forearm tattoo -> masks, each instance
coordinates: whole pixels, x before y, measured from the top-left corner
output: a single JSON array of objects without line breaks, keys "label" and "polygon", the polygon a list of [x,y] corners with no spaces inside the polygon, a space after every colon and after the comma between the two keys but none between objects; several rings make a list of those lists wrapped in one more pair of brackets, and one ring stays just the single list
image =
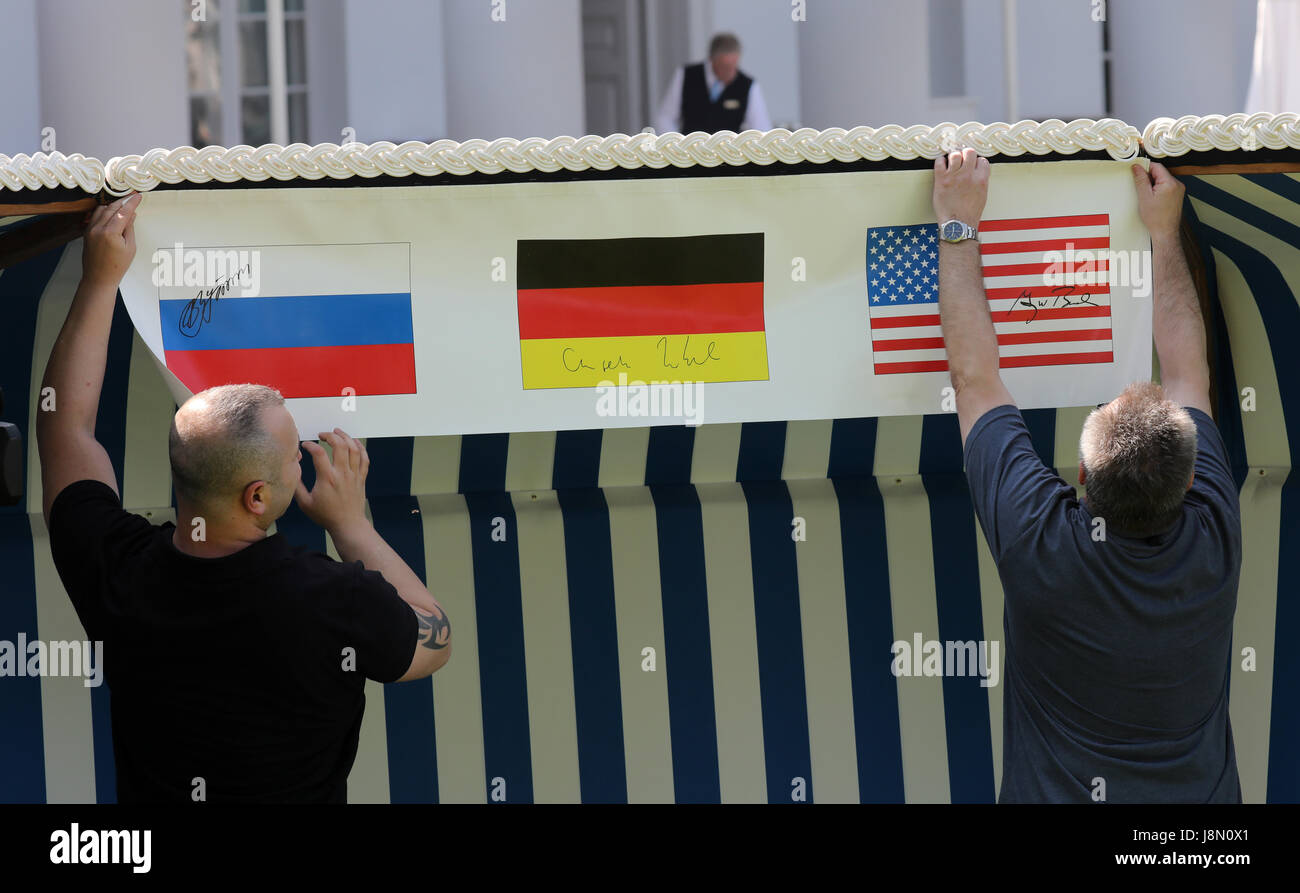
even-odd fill
[{"label": "forearm tattoo", "polygon": [[432,613],[418,607],[412,606],[412,610],[416,613],[419,628],[418,637],[419,644],[426,648],[433,650],[441,650],[447,646],[450,636],[450,623],[444,614],[439,613]]}]

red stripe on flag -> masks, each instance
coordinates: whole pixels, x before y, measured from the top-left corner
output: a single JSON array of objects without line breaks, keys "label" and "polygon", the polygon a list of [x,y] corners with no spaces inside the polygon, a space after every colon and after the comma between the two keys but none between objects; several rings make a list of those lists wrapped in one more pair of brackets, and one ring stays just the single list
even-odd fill
[{"label": "red stripe on flag", "polygon": [[999,232],[1025,229],[1109,225],[1109,214],[1094,214],[1092,215],[1082,215],[985,221],[978,225],[979,232]]},{"label": "red stripe on flag", "polygon": [[[999,311],[989,311],[993,322],[1023,322],[1056,319],[1102,317],[1109,317],[1110,309],[1108,305],[1094,306],[1074,306],[1059,308],[1023,308]],[[876,316],[870,317],[870,328],[875,329],[885,329],[940,325],[941,317],[937,314],[918,314],[883,317]]]},{"label": "red stripe on flag", "polygon": [[947,371],[949,363],[945,360],[927,360],[887,363],[874,363],[874,374],[910,373],[915,372],[938,371]]},{"label": "red stripe on flag", "polygon": [[873,350],[878,351],[925,349],[931,349],[944,348],[945,344],[943,337],[921,337],[917,338],[908,338],[873,340]]},{"label": "red stripe on flag", "polygon": [[1110,328],[1092,329],[1049,331],[1014,333],[1002,333],[997,336],[999,344],[1016,344],[1058,342],[1079,341],[1092,341],[1109,340],[1112,336]]},{"label": "red stripe on flag", "polygon": [[1113,351],[1108,351],[1041,355],[1035,355],[1004,357],[1000,357],[1000,367],[1004,368],[1085,363],[1106,363],[1113,362]]},{"label": "red stripe on flag", "polygon": [[915,326],[940,325],[941,319],[939,314],[920,314],[916,315],[881,317],[871,317],[870,322],[871,328],[902,328]]},{"label": "red stripe on flag", "polygon": [[980,251],[982,255],[997,254],[1058,251],[1063,253],[1072,248],[1077,251],[1088,249],[1107,248],[1109,244],[1109,237],[1093,237],[1095,238],[1059,239],[1032,241],[1001,242],[981,243]]},{"label": "red stripe on flag", "polygon": [[414,345],[400,344],[187,351],[165,351],[165,364],[193,392],[229,383],[258,383],[277,388],[285,398],[342,397],[346,388],[353,388],[356,395],[416,394]]},{"label": "red stripe on flag", "polygon": [[518,309],[521,340],[536,339],[741,332],[764,331],[763,302],[763,282],[659,286],[632,286],[597,288],[518,289]]},{"label": "red stripe on flag", "polygon": [[[1098,352],[1008,357],[1001,357],[1000,364],[1001,368],[1056,365],[1082,363],[1104,363],[1113,362],[1113,351]],[[948,361],[944,360],[923,360],[888,363],[874,363],[874,374],[885,374],[942,371],[948,371]]]}]

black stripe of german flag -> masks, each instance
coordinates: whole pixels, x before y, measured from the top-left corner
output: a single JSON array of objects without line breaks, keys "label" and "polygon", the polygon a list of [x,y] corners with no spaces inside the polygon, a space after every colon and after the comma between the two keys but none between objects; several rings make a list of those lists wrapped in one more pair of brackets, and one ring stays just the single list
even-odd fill
[{"label": "black stripe of german flag", "polygon": [[743,233],[684,237],[556,240],[522,240],[518,242],[517,289],[592,288],[607,287],[763,282],[763,233]]}]

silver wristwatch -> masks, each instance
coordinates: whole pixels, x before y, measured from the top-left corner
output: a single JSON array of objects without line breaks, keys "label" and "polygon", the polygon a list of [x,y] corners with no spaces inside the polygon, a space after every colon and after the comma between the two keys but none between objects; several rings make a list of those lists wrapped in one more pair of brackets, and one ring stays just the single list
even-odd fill
[{"label": "silver wristwatch", "polygon": [[978,241],[978,229],[956,219],[951,219],[939,224],[939,234],[944,241],[954,243],[969,239]]}]

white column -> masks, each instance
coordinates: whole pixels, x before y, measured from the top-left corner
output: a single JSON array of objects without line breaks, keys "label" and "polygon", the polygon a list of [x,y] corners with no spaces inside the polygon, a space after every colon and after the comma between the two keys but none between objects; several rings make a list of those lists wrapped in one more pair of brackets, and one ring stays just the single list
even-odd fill
[{"label": "white column", "polygon": [[687,0],[687,33],[693,59],[704,58],[707,54],[707,48],[715,29],[713,0]]},{"label": "white column", "polygon": [[1003,49],[1004,101],[1009,123],[1021,120],[1019,93],[1019,68],[1018,64],[1019,42],[1017,38],[1017,7],[1016,0],[1003,0]]},{"label": "white column", "polygon": [[1251,43],[1243,38],[1247,28],[1253,33],[1255,0],[1145,0],[1140,4],[1114,2],[1107,5],[1111,21],[1113,102],[1115,115],[1141,129],[1153,118],[1238,112],[1243,104],[1251,66]]},{"label": "white column", "polygon": [[288,143],[288,106],[286,89],[287,83],[284,13],[283,0],[266,0],[267,24],[267,56],[270,115],[270,141],[282,145]]},{"label": "white column", "polygon": [[[1013,27],[1007,28],[1002,0],[964,0],[964,46],[967,94],[973,101],[973,119],[986,123],[1024,119],[1102,117],[1105,110],[1103,46],[1103,24],[1094,21],[1091,3],[1050,3],[1022,0],[1014,5],[1017,16]],[[1009,56],[1014,62],[1014,96],[1007,96],[1008,73],[1005,64]],[[1007,32],[1015,38],[1014,53],[1008,54],[1004,47]]]},{"label": "white column", "polygon": [[34,87],[38,75],[37,46],[37,20],[35,0],[17,0],[6,6],[4,27],[0,28],[0,83],[10,87],[0,90],[0,155],[31,154],[41,150],[40,95]]},{"label": "white column", "polygon": [[887,0],[819,0],[807,4],[807,21],[798,25],[802,124],[819,129],[835,126],[847,128],[860,125],[939,123],[928,121],[930,102],[926,2]]},{"label": "white column", "polygon": [[[343,142],[343,128],[348,125],[348,60],[344,0],[314,0],[308,7],[306,60],[309,85],[308,98],[308,143]],[[441,83],[442,67],[440,61],[433,67],[437,73],[439,121],[443,121]],[[439,6],[436,21],[440,28],[441,18]]]},{"label": "white column", "polygon": [[1105,106],[1103,45],[1104,25],[1093,20],[1093,8],[1090,3],[1047,3],[1021,0],[1017,4],[1016,53],[1018,93],[1015,118],[1023,119],[1103,117]]},{"label": "white column", "polygon": [[983,123],[1008,120],[1004,64],[1006,56],[1004,42],[1003,4],[999,0],[965,0],[963,8],[963,47],[966,94],[974,100],[973,119]]},{"label": "white column", "polygon": [[447,84],[447,128],[449,137],[462,141],[472,138],[582,136],[586,133],[580,2],[575,0],[444,0],[444,42]]},{"label": "white column", "polygon": [[[141,153],[153,147],[176,147],[189,142],[189,110],[184,48],[187,7],[153,0],[116,0],[110,4],[94,0],[42,0],[37,6],[41,115],[41,124],[56,127],[57,149],[66,154],[77,152],[107,160],[112,156]],[[30,81],[11,84],[11,89],[36,90]]]},{"label": "white column", "polygon": [[[397,143],[411,139],[427,141],[447,137],[446,93],[448,84],[442,0],[344,0],[344,42],[346,49],[347,104],[342,125],[354,129],[357,141],[367,143],[385,140]],[[327,139],[338,142],[341,138],[336,129]],[[476,4],[486,8],[486,2]]]}]

